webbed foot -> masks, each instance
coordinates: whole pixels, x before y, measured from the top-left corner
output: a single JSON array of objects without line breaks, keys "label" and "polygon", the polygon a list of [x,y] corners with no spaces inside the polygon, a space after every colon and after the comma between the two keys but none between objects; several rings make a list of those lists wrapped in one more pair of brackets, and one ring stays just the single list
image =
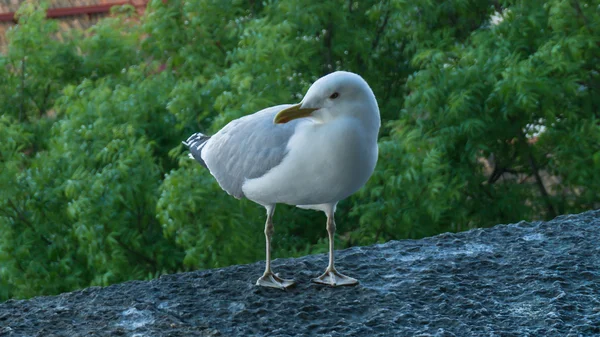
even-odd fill
[{"label": "webbed foot", "polygon": [[281,289],[286,289],[294,285],[296,283],[292,280],[288,279],[283,279],[274,274],[270,272],[264,274],[257,280],[256,285],[259,286],[276,288]]},{"label": "webbed foot", "polygon": [[322,275],[317,278],[311,280],[316,283],[321,284],[332,286],[346,286],[355,285],[359,283],[356,279],[347,276],[340,273],[334,268],[328,268]]}]

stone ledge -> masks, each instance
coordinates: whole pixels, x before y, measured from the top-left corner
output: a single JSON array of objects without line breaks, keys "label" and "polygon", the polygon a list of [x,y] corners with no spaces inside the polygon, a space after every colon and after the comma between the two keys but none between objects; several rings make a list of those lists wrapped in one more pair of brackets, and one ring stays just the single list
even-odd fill
[{"label": "stone ledge", "polygon": [[339,270],[360,280],[359,287],[329,288],[310,283],[310,279],[323,271],[327,262],[325,254],[293,259],[274,260],[274,270],[299,282],[295,288],[285,291],[255,287],[254,282],[265,268],[262,263],[164,276],[148,282],[134,281],[102,288],[96,287],[50,297],[39,297],[28,300],[11,300],[0,304],[0,336],[291,336],[300,335],[323,336],[466,336],[473,335],[590,336],[600,334],[600,211],[592,211],[576,215],[562,216],[548,222],[521,223],[415,240],[396,241],[367,247],[357,247],[337,252]]}]

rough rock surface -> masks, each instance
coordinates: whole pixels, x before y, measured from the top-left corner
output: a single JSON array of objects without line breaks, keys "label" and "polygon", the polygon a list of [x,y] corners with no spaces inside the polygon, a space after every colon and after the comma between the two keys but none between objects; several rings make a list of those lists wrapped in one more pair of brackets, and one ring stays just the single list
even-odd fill
[{"label": "rough rock surface", "polygon": [[600,210],[577,215],[563,216],[549,222],[521,223],[454,234],[445,234],[426,239],[398,241],[367,247],[356,247],[339,252],[337,261],[340,271],[360,279],[361,284],[355,287],[333,288],[311,284],[310,279],[323,271],[327,263],[325,255],[275,260],[274,267],[282,276],[295,278],[299,285],[287,291],[255,287],[254,282],[264,269],[264,262],[220,269],[170,275],[148,282],[134,281],[102,288],[96,287],[56,296],[0,303],[0,336],[293,336],[297,335],[314,336],[583,336],[600,335]]}]

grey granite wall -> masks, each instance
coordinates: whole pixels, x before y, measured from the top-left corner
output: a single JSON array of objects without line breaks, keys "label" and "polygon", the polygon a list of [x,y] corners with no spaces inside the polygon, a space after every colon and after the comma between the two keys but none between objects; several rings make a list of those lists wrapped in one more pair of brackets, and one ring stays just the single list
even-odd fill
[{"label": "grey granite wall", "polygon": [[405,240],[367,247],[357,247],[338,252],[337,263],[341,271],[362,281],[357,287],[332,288],[311,284],[309,280],[323,271],[327,263],[325,255],[276,260],[274,266],[283,276],[295,278],[299,285],[287,291],[254,287],[264,267],[262,263],[165,276],[149,282],[129,282],[102,288],[96,287],[52,297],[40,297],[29,300],[11,300],[0,304],[0,336],[467,336],[600,336],[600,210],[576,215],[562,216],[550,222],[522,223],[454,234],[445,234],[421,240]]}]

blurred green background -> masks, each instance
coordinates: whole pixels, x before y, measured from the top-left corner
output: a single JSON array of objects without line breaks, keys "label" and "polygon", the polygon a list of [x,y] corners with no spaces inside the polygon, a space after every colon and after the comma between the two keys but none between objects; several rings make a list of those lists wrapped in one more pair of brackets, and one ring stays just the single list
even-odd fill
[{"label": "blurred green background", "polygon": [[[221,190],[208,171],[190,159],[180,142],[194,132],[214,133],[231,120],[273,105],[298,102],[315,79],[336,69],[360,73],[373,88],[381,109],[380,157],[375,174],[361,191],[338,205],[338,231],[336,249],[518,221],[550,218],[600,207],[600,0],[503,1],[457,0],[309,1],[305,0],[225,1],[217,0],[151,1],[141,17],[130,5],[113,9],[113,15],[87,31],[59,31],[56,21],[45,19],[45,7],[25,3],[19,11],[19,22],[6,34],[10,45],[0,59],[0,300],[58,293],[93,285],[106,285],[133,279],[149,279],[164,274],[264,260],[264,208],[248,201],[238,201]],[[287,257],[326,252],[327,246],[324,214],[280,205],[275,216],[274,257]]]}]

